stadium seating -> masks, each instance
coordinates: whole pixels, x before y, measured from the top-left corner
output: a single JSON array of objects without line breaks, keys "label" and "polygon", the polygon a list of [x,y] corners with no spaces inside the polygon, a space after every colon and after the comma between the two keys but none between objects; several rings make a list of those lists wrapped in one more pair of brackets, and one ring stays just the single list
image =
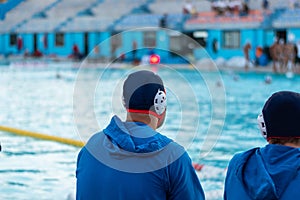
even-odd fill
[{"label": "stadium seating", "polygon": [[0,27],[1,27],[0,31],[3,32],[16,31],[13,29],[25,23],[29,20],[31,19],[32,15],[42,10],[46,7],[55,2],[57,0],[42,0],[44,1],[36,0],[32,0],[28,1],[24,1],[22,2],[17,6],[13,9],[7,13],[4,21],[0,21]]},{"label": "stadium seating", "polygon": [[[185,0],[84,0],[27,0],[21,2],[13,9],[7,12],[5,20],[0,22],[0,32],[39,32],[62,31],[97,31],[114,30],[118,31],[140,27],[159,26],[159,22],[164,14],[168,14],[167,19],[167,28],[182,30],[188,30],[219,27],[218,28],[226,27],[253,28],[261,25],[266,17],[261,6],[262,0],[249,1],[250,15],[243,17],[233,16],[229,17],[223,16],[216,16],[211,10],[211,0],[205,0],[191,1],[198,13],[197,17],[189,19],[185,22],[185,18],[182,13]],[[299,26],[300,20],[299,9],[292,12],[288,11],[280,17],[275,19],[272,24],[275,27],[280,27],[284,25]],[[283,0],[271,0],[269,10],[276,10],[279,8],[287,9],[290,2]]]},{"label": "stadium seating", "polygon": [[[79,0],[63,0],[54,7],[46,12],[46,16],[49,18],[57,18],[62,20],[71,17],[75,16],[78,12],[89,7],[91,3],[93,3],[96,1],[94,0],[83,0],[85,1]],[[70,6],[71,5],[73,6]]]},{"label": "stadium seating", "polygon": [[[182,13],[184,2],[183,0],[167,0],[169,1],[161,0],[156,0],[156,1],[150,4],[149,7],[152,13],[161,14],[167,13],[170,14],[178,13]],[[200,1],[194,1],[193,4],[198,12],[201,12],[210,11],[211,7],[211,2],[208,0],[202,0]]]},{"label": "stadium seating", "polygon": [[15,7],[24,0],[3,0],[1,1],[0,2],[0,20],[4,20],[5,18],[6,13],[13,9]]},{"label": "stadium seating", "polygon": [[229,28],[227,27],[236,28],[246,28],[257,27],[262,23],[264,19],[263,12],[260,10],[253,10],[246,16],[239,16],[235,15],[231,16],[218,16],[213,12],[205,12],[199,13],[197,17],[188,20],[185,24],[185,30],[201,29],[201,28],[205,27],[205,29],[210,28]]},{"label": "stadium seating", "polygon": [[89,9],[91,15],[87,16],[76,16],[69,20],[65,25],[60,27],[60,31],[103,31],[107,29],[114,24],[116,20],[127,14],[131,12],[131,10],[135,8],[140,6],[146,2],[145,0],[137,1],[139,0],[125,0],[121,1],[111,0],[107,0],[97,4],[93,4],[85,8],[81,7],[81,10],[85,9]]},{"label": "stadium seating", "polygon": [[[160,19],[164,16],[161,14],[130,14],[132,15],[128,15],[122,19],[119,23],[116,24],[114,28],[118,31],[135,28],[144,27],[159,27],[159,25]],[[166,23],[166,27],[172,29],[178,29],[182,23],[182,19],[183,15],[181,14],[168,14]]]},{"label": "stadium seating", "polygon": [[102,18],[98,19],[93,16],[81,16],[75,18],[71,21],[67,23],[66,24],[66,25],[61,27],[60,30],[61,31],[65,32],[70,31],[81,31],[85,32],[94,31],[105,31],[110,24],[111,26],[111,19],[109,18]]}]

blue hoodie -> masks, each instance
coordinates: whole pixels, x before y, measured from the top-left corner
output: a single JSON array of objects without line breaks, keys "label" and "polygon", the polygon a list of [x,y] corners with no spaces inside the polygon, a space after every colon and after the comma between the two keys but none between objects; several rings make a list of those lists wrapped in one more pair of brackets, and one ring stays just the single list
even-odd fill
[{"label": "blue hoodie", "polygon": [[170,139],[160,134],[145,124],[137,122],[122,122],[119,118],[114,116],[107,128],[91,137],[87,144],[83,147],[78,156],[76,175],[77,179],[76,199],[92,200],[94,199],[123,200],[159,200],[172,199],[185,200],[196,199],[198,200],[205,199],[203,190],[193,167],[190,158],[183,147],[174,142]]},{"label": "blue hoodie", "polygon": [[233,200],[246,200],[250,199],[261,200],[274,200],[278,199],[285,200],[290,200],[299,199],[300,195],[300,149],[281,145],[269,144],[262,148],[255,148],[239,154],[235,155],[229,163],[227,174],[225,181],[225,186],[224,199]]}]

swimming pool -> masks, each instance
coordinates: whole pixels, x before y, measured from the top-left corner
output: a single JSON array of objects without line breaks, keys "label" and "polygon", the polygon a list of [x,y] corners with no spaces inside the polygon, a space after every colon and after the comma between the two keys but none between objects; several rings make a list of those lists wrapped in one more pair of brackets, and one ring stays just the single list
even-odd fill
[{"label": "swimming pool", "polygon": [[[158,73],[162,76],[167,87],[168,101],[168,111],[166,123],[162,128],[161,132],[185,145],[194,163],[204,164],[203,171],[198,174],[200,178],[208,199],[222,199],[223,184],[227,163],[234,153],[245,150],[252,147],[266,144],[257,127],[256,119],[266,99],[274,92],[280,90],[287,90],[300,91],[299,76],[289,79],[282,75],[272,75],[272,83],[266,85],[264,81],[266,74],[260,73],[235,73],[229,70],[220,73],[221,80],[217,79],[216,72],[199,72],[188,69],[158,69]],[[78,69],[63,65],[50,64],[42,67],[0,67],[0,125],[9,126],[69,138],[86,140],[95,129],[88,119],[92,118],[92,114],[84,110],[74,119],[74,109],[81,108],[80,103],[85,103],[73,99],[74,86],[79,87],[76,83]],[[75,180],[76,159],[79,148],[58,143],[17,136],[0,131],[0,141],[2,145],[2,151],[0,155],[0,199],[67,199],[74,194],[76,179]],[[107,70],[91,68],[82,71],[82,88],[81,93],[87,91],[91,80],[98,81],[94,96],[95,101],[93,109],[97,122],[96,129],[101,129],[108,123],[110,116],[116,113],[124,117],[124,112],[121,105],[119,85],[122,83],[122,79],[133,69],[111,69]],[[218,108],[218,101],[212,104],[211,92],[224,89],[226,96],[224,98],[225,110],[221,110],[225,117],[224,127],[220,121],[221,136],[217,136],[211,144],[214,148],[206,150],[202,147],[209,138],[207,132],[213,116],[213,107]],[[206,86],[211,83],[210,89]],[[201,151],[207,150],[204,155]],[[84,93],[80,94],[84,98]]]}]

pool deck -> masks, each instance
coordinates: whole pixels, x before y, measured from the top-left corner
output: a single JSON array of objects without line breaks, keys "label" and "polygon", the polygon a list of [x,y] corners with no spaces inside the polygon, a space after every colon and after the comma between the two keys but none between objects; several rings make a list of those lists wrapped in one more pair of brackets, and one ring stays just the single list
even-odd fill
[{"label": "pool deck", "polygon": [[[21,57],[13,57],[15,58],[6,59],[0,58],[0,66],[17,66],[22,67],[20,66],[28,67],[31,63],[35,66],[43,66],[43,64],[48,63],[46,64],[53,63],[57,64],[62,63],[72,63],[72,66],[77,68],[81,67],[92,68],[103,68],[108,67],[115,68],[126,69],[139,66],[154,67],[153,65],[144,65],[146,64],[133,65],[130,63],[124,63],[118,62],[110,63],[109,61],[105,62],[101,61],[89,60],[76,61],[66,58],[57,58],[53,59],[44,57],[39,59],[33,58],[25,59]],[[272,69],[272,63],[266,66],[255,66],[249,67],[247,72],[244,67],[239,66],[217,65],[213,60],[205,59],[207,60],[202,60],[198,62],[189,64],[160,64],[156,66],[161,67],[165,66],[177,69],[191,69],[191,70],[195,69],[203,71],[232,71],[242,73],[252,72],[261,73],[274,73]],[[49,65],[44,65],[47,66]]]}]

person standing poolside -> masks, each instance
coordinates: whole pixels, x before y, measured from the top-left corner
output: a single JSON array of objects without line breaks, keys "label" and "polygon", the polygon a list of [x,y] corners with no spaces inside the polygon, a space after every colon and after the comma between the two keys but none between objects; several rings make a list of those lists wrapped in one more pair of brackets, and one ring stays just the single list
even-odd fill
[{"label": "person standing poolside", "polygon": [[279,53],[280,49],[279,44],[277,37],[274,42],[270,47],[269,49],[269,53],[271,57],[273,66],[273,72],[276,73],[278,72],[279,68],[280,68],[278,59],[279,55]]},{"label": "person standing poolside", "polygon": [[297,54],[296,59],[296,69],[297,73],[300,73],[300,65],[299,67],[300,63],[300,40],[298,40],[296,46],[296,56]]},{"label": "person standing poolside", "polygon": [[132,200],[140,200],[144,199],[155,200],[178,199],[178,200],[205,199],[204,193],[189,156],[182,146],[156,131],[163,123],[166,115],[166,97],[165,88],[163,82],[159,76],[150,71],[142,70],[130,74],[125,81],[123,87],[123,104],[127,111],[127,119],[123,122],[116,115],[112,118],[110,124],[102,131],[92,136],[85,146],[81,150],[78,156],[76,175],[77,180],[76,199],[85,199],[90,200],[97,199],[121,200],[125,199]]},{"label": "person standing poolside", "polygon": [[245,70],[247,71],[249,69],[250,59],[249,52],[251,48],[251,44],[250,41],[246,41],[246,45],[245,43],[243,50],[244,51],[245,63]]},{"label": "person standing poolside", "polygon": [[296,72],[295,64],[296,58],[296,50],[295,52],[296,47],[294,43],[294,37],[290,36],[288,38],[288,43],[286,43],[284,49],[285,57],[285,61],[286,69],[287,71]]},{"label": "person standing poolside", "polygon": [[235,200],[248,200],[252,199],[267,200],[290,200],[297,199],[300,195],[299,184],[300,186],[300,125],[299,121],[300,115],[300,94],[288,91],[281,91],[275,93],[268,99],[263,108],[262,114],[258,116],[258,121],[261,132],[263,136],[270,143],[263,147],[258,147],[235,155],[230,161],[225,181],[224,199]]},{"label": "person standing poolside", "polygon": [[279,39],[279,46],[278,44],[277,53],[276,51],[278,58],[279,68],[279,72],[283,73],[286,72],[286,64],[287,58],[285,52],[285,43],[284,39],[280,38],[282,39]]}]

